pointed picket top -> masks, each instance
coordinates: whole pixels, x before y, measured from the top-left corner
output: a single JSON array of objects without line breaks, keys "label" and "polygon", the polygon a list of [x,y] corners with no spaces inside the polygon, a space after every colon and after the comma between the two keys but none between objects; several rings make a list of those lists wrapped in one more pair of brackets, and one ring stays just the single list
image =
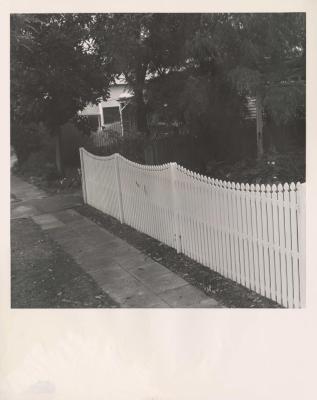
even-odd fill
[{"label": "pointed picket top", "polygon": [[228,183],[228,189],[231,189],[232,187],[232,185],[230,181]]},{"label": "pointed picket top", "polygon": [[243,182],[241,185],[241,190],[245,191],[245,185]]},{"label": "pointed picket top", "polygon": [[271,193],[272,189],[270,185],[268,183],[266,186],[266,191],[267,193]]},{"label": "pointed picket top", "polygon": [[187,176],[191,176],[190,172],[192,172],[186,168],[184,168],[184,171]]},{"label": "pointed picket top", "polygon": [[202,175],[203,182],[206,183],[208,182],[208,176],[204,175]]},{"label": "pointed picket top", "polygon": [[260,190],[260,185],[257,183],[255,187],[256,192],[259,192]]},{"label": "pointed picket top", "polygon": [[204,184],[207,180],[207,177],[205,175],[201,174],[201,180]]},{"label": "pointed picket top", "polygon": [[277,188],[276,184],[273,184],[272,187],[272,191],[274,194],[277,190]]},{"label": "pointed picket top", "polygon": [[290,186],[290,190],[293,191],[295,190],[296,186],[294,182],[291,182]]},{"label": "pointed picket top", "polygon": [[240,190],[240,183],[237,183],[236,185],[236,189],[239,190]]},{"label": "pointed picket top", "polygon": [[289,191],[289,184],[287,183],[284,184],[284,189],[285,191]]},{"label": "pointed picket top", "polygon": [[260,188],[261,192],[265,192],[265,185],[263,184],[261,184]]},{"label": "pointed picket top", "polygon": [[279,183],[278,186],[278,192],[282,192],[283,191],[283,187],[281,183]]},{"label": "pointed picket top", "polygon": [[236,185],[235,182],[232,182],[232,189],[236,190],[234,189],[236,189]]},{"label": "pointed picket top", "polygon": [[255,185],[252,183],[250,187],[251,192],[255,191]]},{"label": "pointed picket top", "polygon": [[250,186],[247,182],[245,186],[246,190],[247,191],[249,192],[250,190]]},{"label": "pointed picket top", "polygon": [[300,190],[301,186],[301,184],[302,183],[298,182],[296,184],[296,189],[299,190]]},{"label": "pointed picket top", "polygon": [[215,185],[215,179],[213,178],[211,178],[211,184],[214,185]]}]

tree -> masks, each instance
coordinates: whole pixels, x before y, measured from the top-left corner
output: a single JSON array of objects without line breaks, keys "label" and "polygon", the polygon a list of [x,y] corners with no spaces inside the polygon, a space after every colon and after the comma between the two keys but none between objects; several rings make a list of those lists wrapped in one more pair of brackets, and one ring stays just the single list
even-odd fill
[{"label": "tree", "polygon": [[[214,149],[216,144],[224,135],[228,136],[233,127],[242,121],[242,112],[244,101],[244,96],[239,94],[228,79],[227,70],[230,64],[230,60],[236,52],[235,39],[233,30],[228,23],[228,14],[185,14],[184,18],[183,39],[178,41],[178,47],[177,56],[174,55],[173,64],[165,68],[165,74],[160,74],[152,79],[149,84],[150,94],[150,102],[155,116],[158,112],[171,121],[181,122],[186,126],[185,130],[205,142],[205,146]],[[166,58],[164,62],[168,63],[170,60]],[[179,19],[181,25],[181,15]]]},{"label": "tree", "polygon": [[83,14],[24,14],[11,16],[11,114],[12,130],[16,125],[26,124],[32,122],[42,122],[56,139],[56,164],[58,171],[61,175],[64,173],[60,147],[61,135],[61,126],[72,118],[89,103],[97,104],[102,98],[106,99],[109,94],[108,88],[112,78],[111,68],[105,57],[102,61],[91,49],[89,27],[92,16]]},{"label": "tree", "polygon": [[97,14],[94,19],[93,27],[91,31],[94,45],[99,55],[111,61],[113,70],[119,75],[123,74],[129,86],[133,90],[137,116],[137,129],[142,132],[147,132],[147,109],[144,99],[144,93],[146,78],[152,75],[163,75],[167,72],[181,67],[184,63],[184,48],[189,32],[198,19],[197,15],[183,14],[143,14],[136,13],[132,14]]},{"label": "tree", "polygon": [[229,16],[229,23],[236,36],[235,40],[238,51],[234,66],[228,73],[238,90],[256,97],[257,113],[257,155],[259,159],[264,155],[263,136],[263,114],[264,108],[268,111],[277,125],[283,124],[297,117],[298,111],[305,103],[305,59],[306,55],[305,42],[305,13],[271,13],[269,14],[233,14]]}]

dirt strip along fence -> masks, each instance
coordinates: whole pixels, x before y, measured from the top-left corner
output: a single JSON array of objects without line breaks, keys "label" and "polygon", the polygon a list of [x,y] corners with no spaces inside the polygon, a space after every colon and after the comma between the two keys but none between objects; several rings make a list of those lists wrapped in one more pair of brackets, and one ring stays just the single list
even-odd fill
[{"label": "dirt strip along fence", "polygon": [[286,307],[295,308],[305,307],[305,183],[265,186],[234,183],[222,181],[197,174],[174,163],[152,166],[137,164],[117,154],[106,157],[94,156],[82,148],[80,150],[84,202],[101,211],[183,253],[194,260],[254,291]]}]

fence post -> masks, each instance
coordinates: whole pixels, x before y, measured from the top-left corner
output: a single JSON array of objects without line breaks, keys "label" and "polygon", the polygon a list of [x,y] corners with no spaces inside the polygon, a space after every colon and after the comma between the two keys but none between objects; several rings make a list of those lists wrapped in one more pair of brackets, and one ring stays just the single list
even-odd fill
[{"label": "fence post", "polygon": [[175,183],[176,179],[177,164],[175,162],[170,164],[171,181],[172,189],[173,213],[174,215],[174,232],[176,239],[176,247],[177,253],[181,253],[181,242],[180,231],[179,216],[179,212],[178,195]]},{"label": "fence post", "polygon": [[299,252],[300,258],[299,262],[300,274],[300,305],[303,309],[306,305],[306,185],[307,184],[303,183],[299,185],[299,218]]},{"label": "fence post", "polygon": [[87,196],[86,179],[84,161],[84,150],[82,147],[79,149],[80,153],[81,172],[82,194],[83,194],[83,200],[84,204],[87,204]]},{"label": "fence post", "polygon": [[124,223],[123,203],[122,198],[122,191],[120,178],[119,161],[119,154],[117,153],[115,153],[115,165],[116,173],[117,189],[119,205],[119,214],[120,222],[123,223]]}]

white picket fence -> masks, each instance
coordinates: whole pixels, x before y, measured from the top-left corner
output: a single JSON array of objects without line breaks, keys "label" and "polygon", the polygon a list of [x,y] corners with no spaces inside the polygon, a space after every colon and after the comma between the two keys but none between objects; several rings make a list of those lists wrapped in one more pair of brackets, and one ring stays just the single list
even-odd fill
[{"label": "white picket fence", "polygon": [[103,127],[94,132],[92,132],[90,137],[92,142],[95,147],[102,147],[107,146],[113,143],[117,140],[117,138],[122,136],[122,126],[120,121],[103,125]]},{"label": "white picket fence", "polygon": [[95,156],[80,148],[84,202],[114,217],[136,229],[172,247],[213,270],[286,307],[294,308],[305,307],[305,184],[266,185],[254,185],[226,182],[199,175],[173,163],[156,166],[141,165],[130,161],[118,154],[107,157]]}]

